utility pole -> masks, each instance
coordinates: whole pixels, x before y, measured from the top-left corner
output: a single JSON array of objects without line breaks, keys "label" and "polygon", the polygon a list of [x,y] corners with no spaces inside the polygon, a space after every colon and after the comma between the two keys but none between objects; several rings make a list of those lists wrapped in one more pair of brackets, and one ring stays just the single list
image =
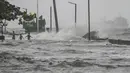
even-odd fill
[{"label": "utility pole", "polygon": [[52,7],[50,7],[50,32],[52,32]]},{"label": "utility pole", "polygon": [[90,0],[88,0],[88,35],[89,33],[88,38],[89,42],[91,39],[90,28],[91,28],[90,25]]},{"label": "utility pole", "polygon": [[39,32],[39,1],[37,0],[37,16],[36,20],[37,24],[37,32]]},{"label": "utility pole", "polygon": [[77,19],[77,4],[75,4],[75,27],[76,29]]},{"label": "utility pole", "polygon": [[56,28],[56,32],[59,32],[58,19],[56,6],[56,1],[54,0],[53,1],[54,12],[55,18],[55,22]]}]

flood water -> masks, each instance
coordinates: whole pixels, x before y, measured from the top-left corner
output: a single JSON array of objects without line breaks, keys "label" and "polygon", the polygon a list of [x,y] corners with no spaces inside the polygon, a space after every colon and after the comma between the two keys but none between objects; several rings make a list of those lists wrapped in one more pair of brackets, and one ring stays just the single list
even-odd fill
[{"label": "flood water", "polygon": [[25,41],[27,40],[20,41],[18,40],[14,41],[10,40],[6,40],[6,41],[2,43],[1,41],[0,46],[0,73],[129,73],[130,71],[130,46],[121,45],[123,46],[117,45],[109,45],[107,41],[97,42],[91,42],[79,40],[80,41],[65,41],[39,40]]}]

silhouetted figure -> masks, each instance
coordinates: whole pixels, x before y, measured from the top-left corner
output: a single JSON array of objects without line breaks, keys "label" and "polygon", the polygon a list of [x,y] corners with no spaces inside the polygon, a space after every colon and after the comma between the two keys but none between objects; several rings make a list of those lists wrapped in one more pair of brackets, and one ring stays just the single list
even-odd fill
[{"label": "silhouetted figure", "polygon": [[13,30],[12,39],[15,40],[15,32]]},{"label": "silhouetted figure", "polygon": [[50,28],[46,28],[47,32],[49,33]]},{"label": "silhouetted figure", "polygon": [[22,34],[21,33],[19,39],[22,40],[23,38]]},{"label": "silhouetted figure", "polygon": [[26,36],[29,41],[31,38],[30,31],[27,36]]}]

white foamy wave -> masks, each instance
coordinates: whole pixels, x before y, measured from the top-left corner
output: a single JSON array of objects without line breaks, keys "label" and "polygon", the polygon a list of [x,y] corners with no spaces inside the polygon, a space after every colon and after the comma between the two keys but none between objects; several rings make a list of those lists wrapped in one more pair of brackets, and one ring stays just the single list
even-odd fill
[{"label": "white foamy wave", "polygon": [[40,40],[81,40],[82,38],[78,36],[76,36],[76,33],[75,28],[68,28],[60,30],[58,33],[53,32],[51,33],[46,32],[40,33],[35,36],[35,39]]},{"label": "white foamy wave", "polygon": [[40,33],[36,35],[34,35],[34,39],[41,40],[51,40],[54,36],[56,33],[52,32],[54,33],[43,32],[41,33]]}]

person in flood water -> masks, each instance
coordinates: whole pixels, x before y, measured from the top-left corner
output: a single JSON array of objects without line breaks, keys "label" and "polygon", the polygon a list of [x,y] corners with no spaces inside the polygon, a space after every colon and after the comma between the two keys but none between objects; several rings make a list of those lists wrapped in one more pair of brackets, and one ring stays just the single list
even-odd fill
[{"label": "person in flood water", "polygon": [[15,32],[13,30],[12,39],[15,40]]},{"label": "person in flood water", "polygon": [[30,34],[30,31],[27,36],[26,36],[29,41],[31,38],[32,38]]},{"label": "person in flood water", "polygon": [[22,34],[21,33],[19,39],[22,40],[23,38]]}]

